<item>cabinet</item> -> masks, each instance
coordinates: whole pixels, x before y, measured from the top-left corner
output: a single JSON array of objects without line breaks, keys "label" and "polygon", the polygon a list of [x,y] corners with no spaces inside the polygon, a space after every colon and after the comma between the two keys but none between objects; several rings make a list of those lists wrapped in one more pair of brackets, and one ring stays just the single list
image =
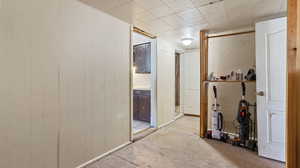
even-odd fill
[{"label": "cabinet", "polygon": [[133,59],[134,65],[136,68],[135,72],[138,73],[151,73],[151,43],[147,43],[143,44],[135,45],[133,48]]},{"label": "cabinet", "polygon": [[133,119],[136,120],[148,122],[150,122],[151,116],[151,91],[149,90],[134,90],[133,97]]}]

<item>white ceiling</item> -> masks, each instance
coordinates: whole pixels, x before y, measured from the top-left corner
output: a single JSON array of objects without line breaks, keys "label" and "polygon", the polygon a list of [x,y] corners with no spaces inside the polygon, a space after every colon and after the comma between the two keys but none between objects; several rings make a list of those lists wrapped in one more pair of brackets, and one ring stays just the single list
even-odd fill
[{"label": "white ceiling", "polygon": [[[285,13],[287,9],[287,0],[80,0],[83,2],[93,7],[97,8],[136,26],[148,32],[166,39],[167,40],[175,42],[179,45],[182,38],[191,37],[196,40],[190,48],[198,47],[199,31],[202,29],[206,29],[216,31],[220,31],[253,26],[256,21],[266,17]],[[216,2],[213,4],[209,4],[212,2]]]}]

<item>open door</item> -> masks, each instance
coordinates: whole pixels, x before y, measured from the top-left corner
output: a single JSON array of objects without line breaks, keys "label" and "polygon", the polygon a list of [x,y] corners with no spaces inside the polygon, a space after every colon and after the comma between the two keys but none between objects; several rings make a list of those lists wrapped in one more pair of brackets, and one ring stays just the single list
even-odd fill
[{"label": "open door", "polygon": [[257,98],[258,132],[258,141],[259,155],[268,158],[281,161],[285,161],[285,131],[286,123],[285,125],[286,115],[286,90],[287,64],[286,66],[287,58],[287,18],[279,18],[267,21],[256,24],[256,55],[257,77]]}]

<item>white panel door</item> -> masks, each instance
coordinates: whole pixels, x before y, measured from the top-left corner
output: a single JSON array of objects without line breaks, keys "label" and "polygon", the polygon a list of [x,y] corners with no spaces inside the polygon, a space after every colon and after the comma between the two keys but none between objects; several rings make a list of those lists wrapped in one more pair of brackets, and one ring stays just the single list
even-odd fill
[{"label": "white panel door", "polygon": [[257,110],[258,118],[258,141],[259,155],[265,157],[281,161],[285,161],[285,136],[286,102],[286,78],[287,68],[286,64],[287,56],[287,18],[279,18],[255,24],[256,26],[256,55],[257,77],[257,104],[258,112]]},{"label": "white panel door", "polygon": [[183,110],[184,114],[200,115],[200,63],[199,50],[193,50],[185,53],[182,57],[182,61],[183,65],[182,70],[183,74],[182,76],[183,96]]}]

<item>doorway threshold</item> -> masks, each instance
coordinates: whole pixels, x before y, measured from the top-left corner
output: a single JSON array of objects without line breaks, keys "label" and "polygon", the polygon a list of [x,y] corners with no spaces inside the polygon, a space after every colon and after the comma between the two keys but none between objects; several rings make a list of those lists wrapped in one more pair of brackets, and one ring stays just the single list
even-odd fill
[{"label": "doorway threshold", "polygon": [[133,140],[131,141],[135,142],[144,138],[158,130],[157,128],[149,127],[150,128],[146,128],[142,130],[140,130],[140,131],[133,134]]},{"label": "doorway threshold", "polygon": [[148,122],[137,120],[133,120],[133,134],[139,133],[140,132],[146,129],[150,128],[150,123]]}]

